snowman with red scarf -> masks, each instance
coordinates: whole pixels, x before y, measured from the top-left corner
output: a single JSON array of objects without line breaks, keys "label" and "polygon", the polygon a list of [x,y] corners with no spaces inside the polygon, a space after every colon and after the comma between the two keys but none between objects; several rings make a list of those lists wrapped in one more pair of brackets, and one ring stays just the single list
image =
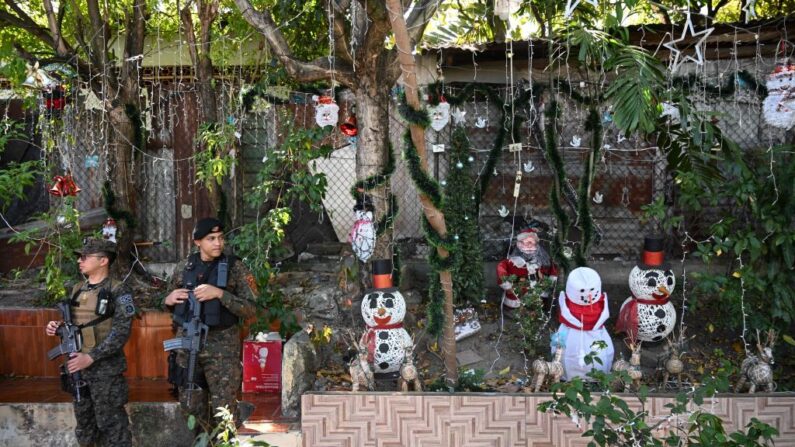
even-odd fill
[{"label": "snowman with red scarf", "polygon": [[[522,287],[520,293],[525,294],[528,288],[535,287],[541,279],[548,277],[556,282],[558,272],[550,257],[540,244],[536,228],[528,228],[521,231],[516,237],[516,244],[507,258],[499,262],[497,266],[497,272],[498,284],[504,291],[502,302],[504,306],[514,309],[520,307],[521,303],[515,292],[513,283],[509,280],[511,276],[515,276]],[[546,297],[547,292],[543,292],[541,296]]]},{"label": "snowman with red scarf", "polygon": [[675,276],[669,264],[664,262],[664,241],[662,237],[649,236],[644,239],[644,249],[641,261],[638,265],[634,266],[629,276],[629,285],[632,295],[622,305],[616,325],[616,331],[620,333],[625,332],[631,339],[635,339],[645,342],[657,342],[666,338],[673,330],[676,323],[676,311],[669,298],[675,287]]},{"label": "snowman with red scarf", "polygon": [[368,362],[373,363],[373,373],[393,373],[399,371],[406,354],[406,347],[412,346],[412,339],[402,325],[406,312],[406,303],[404,298],[397,288],[393,287],[392,280],[392,261],[388,260],[376,260],[372,262],[373,274],[373,289],[366,291],[361,304],[361,313],[367,328],[361,339],[368,347]]},{"label": "snowman with red scarf", "polygon": [[[552,352],[554,353],[558,346],[564,347],[563,365],[564,369],[563,380],[570,380],[576,377],[584,377],[593,369],[609,372],[613,361],[614,349],[611,338],[603,325],[609,317],[607,295],[602,290],[601,278],[595,270],[587,267],[578,267],[568,274],[565,291],[560,292],[559,300],[560,312],[559,317],[560,325],[558,330],[552,337]],[[594,350],[601,363],[586,364],[585,357]],[[602,341],[606,346],[602,350],[593,344]]]}]

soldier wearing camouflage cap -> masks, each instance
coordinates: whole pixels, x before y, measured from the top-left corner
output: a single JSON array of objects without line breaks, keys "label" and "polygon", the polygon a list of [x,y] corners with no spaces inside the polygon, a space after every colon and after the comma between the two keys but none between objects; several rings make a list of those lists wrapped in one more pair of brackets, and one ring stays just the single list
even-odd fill
[{"label": "soldier wearing camouflage cap", "polygon": [[[86,277],[85,281],[75,285],[69,298],[74,322],[81,328],[82,340],[82,351],[72,356],[64,366],[70,374],[79,371],[86,384],[80,402],[74,402],[74,410],[77,423],[76,436],[80,446],[115,446],[124,447],[132,445],[127,413],[124,407],[128,400],[128,388],[124,373],[127,367],[126,358],[123,349],[130,335],[132,317],[135,313],[131,289],[120,281],[110,278],[109,269],[116,256],[116,243],[101,239],[86,238],[80,250],[76,250],[79,270]],[[50,321],[45,328],[46,335],[54,336],[61,321]]]},{"label": "soldier wearing camouflage cap", "polygon": [[193,232],[193,239],[198,251],[179,263],[168,287],[172,291],[163,302],[174,315],[175,322],[181,321],[188,295],[188,287],[193,286],[194,296],[201,304],[201,320],[210,327],[205,344],[198,356],[194,381],[202,390],[192,392],[189,405],[185,389],[185,369],[188,361],[186,352],[182,351],[169,360],[169,381],[179,387],[181,407],[207,425],[214,426],[220,421],[210,419],[218,407],[227,406],[239,425],[246,418],[245,412],[252,410],[247,405],[244,411],[239,411],[236,396],[242,381],[241,352],[241,322],[255,315],[255,297],[256,285],[252,274],[236,257],[224,254],[225,242],[222,223],[213,217],[198,220]]}]

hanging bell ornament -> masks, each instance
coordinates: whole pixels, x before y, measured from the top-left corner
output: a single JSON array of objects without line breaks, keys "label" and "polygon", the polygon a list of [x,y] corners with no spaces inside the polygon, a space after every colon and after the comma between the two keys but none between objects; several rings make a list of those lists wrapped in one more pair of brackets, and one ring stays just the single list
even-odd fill
[{"label": "hanging bell ornament", "polygon": [[69,196],[76,196],[81,190],[76,184],[71,174],[68,173],[63,176],[57,176],[53,177],[54,185],[48,190],[51,195],[62,197]]},{"label": "hanging bell ornament", "polygon": [[346,121],[340,125],[340,129],[343,134],[350,137],[354,137],[358,135],[357,121],[356,116],[352,114],[348,117]]}]

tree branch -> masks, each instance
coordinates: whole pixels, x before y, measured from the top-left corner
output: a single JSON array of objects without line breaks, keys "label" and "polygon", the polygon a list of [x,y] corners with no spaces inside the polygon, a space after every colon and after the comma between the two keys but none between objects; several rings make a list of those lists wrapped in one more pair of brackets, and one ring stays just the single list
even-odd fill
[{"label": "tree branch", "polygon": [[76,3],[76,0],[70,0],[74,13],[77,26],[75,31],[75,36],[79,46],[85,53],[87,56],[90,52],[90,48],[85,38],[86,24],[86,20]]},{"label": "tree branch", "polygon": [[87,0],[87,7],[90,24],[91,50],[88,54],[90,61],[103,69],[107,66],[107,54],[104,42],[106,34],[105,23],[100,14],[99,6],[97,0]]},{"label": "tree branch", "polygon": [[350,29],[350,32],[346,31],[345,22],[344,10],[351,6],[349,1],[339,5],[332,1],[333,16],[334,20],[333,26],[334,32],[334,54],[339,55],[340,59],[352,64],[354,63],[353,59],[352,48],[348,48],[348,43],[354,40],[357,36],[353,36],[353,24]]},{"label": "tree branch", "polygon": [[188,49],[194,68],[198,67],[198,53],[197,44],[193,22],[192,13],[190,9],[192,4],[192,0],[188,0],[184,7],[179,12],[182,26],[187,42]]},{"label": "tree branch", "polygon": [[428,23],[435,14],[442,0],[418,0],[407,20],[407,26],[409,33],[409,37],[412,43],[416,44],[424,33]]},{"label": "tree branch", "polygon": [[23,29],[27,31],[51,48],[55,49],[55,41],[47,28],[41,27],[36,23],[23,11],[15,4],[13,0],[5,0],[5,3],[18,15],[14,15],[4,10],[0,10],[0,23],[5,24],[11,27],[15,27]]},{"label": "tree branch", "polygon": [[[263,34],[273,53],[285,67],[289,75],[298,82],[307,82],[332,78],[331,68],[325,68],[315,62],[309,63],[296,59],[283,36],[278,30],[269,11],[260,12],[253,8],[249,0],[234,0],[244,18],[250,25]],[[353,74],[346,70],[335,70],[334,77],[345,85],[349,86],[353,85]],[[371,0],[370,4],[377,2]]]},{"label": "tree branch", "polygon": [[54,49],[57,55],[63,57],[67,56],[70,52],[65,43],[62,36],[62,31],[59,25],[59,22],[53,7],[51,0],[43,0],[43,5],[48,22],[51,35],[55,44]]}]

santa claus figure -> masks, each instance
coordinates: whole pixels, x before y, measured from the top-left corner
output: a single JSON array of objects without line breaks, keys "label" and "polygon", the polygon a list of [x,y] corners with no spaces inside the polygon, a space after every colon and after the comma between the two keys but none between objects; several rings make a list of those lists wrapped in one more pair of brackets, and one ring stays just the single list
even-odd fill
[{"label": "santa claus figure", "polygon": [[[593,369],[609,372],[613,361],[614,349],[611,338],[605,329],[604,324],[609,316],[607,294],[602,292],[600,275],[594,270],[586,267],[579,267],[570,272],[567,279],[565,291],[560,293],[559,300],[560,312],[559,316],[560,326],[552,338],[552,353],[561,345],[564,349],[563,363],[564,369],[563,380],[570,380],[575,377],[584,377]],[[585,356],[594,351],[601,362],[586,363]]]},{"label": "santa claus figure", "polygon": [[629,285],[632,295],[622,305],[616,326],[617,333],[625,332],[631,340],[639,340],[645,342],[656,342],[664,339],[673,331],[676,321],[676,311],[669,298],[675,287],[675,276],[669,264],[664,262],[664,241],[662,237],[645,237],[643,255],[639,264],[634,266],[629,276]]},{"label": "santa claus figure", "polygon": [[[525,294],[530,288],[537,286],[540,280],[547,277],[555,281],[558,273],[556,268],[547,252],[540,246],[537,231],[534,227],[520,231],[516,238],[516,244],[511,251],[508,258],[501,261],[497,266],[497,276],[499,285],[504,291],[502,304],[509,308],[519,308],[521,303],[515,292],[515,286],[510,278],[515,277],[519,284],[521,294]],[[542,297],[549,292],[544,291]]]}]

